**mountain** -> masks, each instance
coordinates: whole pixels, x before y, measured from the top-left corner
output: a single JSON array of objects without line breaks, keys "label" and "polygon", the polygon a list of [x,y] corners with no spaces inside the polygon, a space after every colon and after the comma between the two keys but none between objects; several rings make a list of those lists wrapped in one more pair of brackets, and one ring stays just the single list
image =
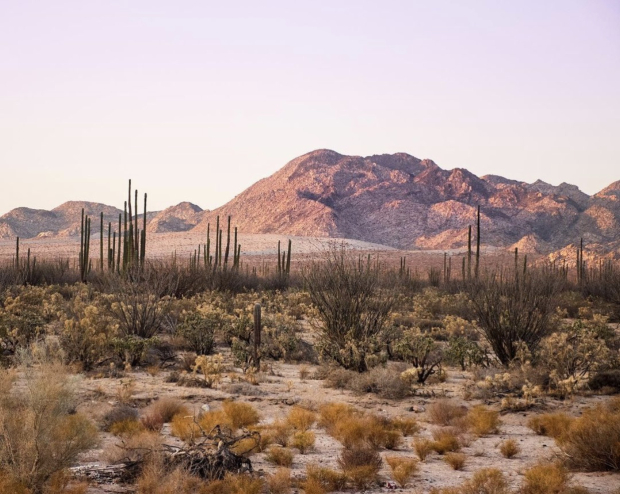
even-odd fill
[{"label": "mountain", "polygon": [[190,230],[197,225],[200,220],[203,210],[198,206],[189,202],[183,202],[177,205],[168,208],[157,213],[147,224],[147,231],[160,233],[167,232],[173,232],[186,231]]},{"label": "mountain", "polygon": [[68,201],[50,211],[32,209],[23,207],[14,209],[0,217],[0,238],[9,238],[17,236],[24,238],[80,235],[81,211],[84,207],[85,214],[91,216],[91,230],[92,234],[100,232],[100,213],[104,212],[104,231],[107,227],[108,221],[117,226],[118,220],[118,215],[123,212],[117,208],[98,203],[83,201]]},{"label": "mountain", "polygon": [[[147,229],[151,232],[206,231],[209,222],[213,231],[218,214],[223,221],[230,215],[241,233],[252,233],[351,238],[406,249],[445,249],[462,248],[467,245],[468,225],[475,225],[477,206],[481,207],[481,242],[487,245],[543,253],[559,250],[584,238],[588,245],[603,251],[617,249],[620,242],[620,180],[591,197],[576,186],[564,183],[556,186],[538,180],[531,184],[494,175],[477,176],[463,168],[444,170],[431,160],[419,158],[403,153],[366,156],[346,156],[330,150],[317,150],[296,158],[272,175],[259,181],[218,209],[206,211],[191,203],[184,202],[159,212],[147,214]],[[104,222],[118,223],[119,209],[101,204],[84,202],[68,202],[50,211],[16,208],[0,218],[0,238],[79,235],[81,207],[93,218],[93,234],[99,230],[99,211],[104,211]]]},{"label": "mountain", "polygon": [[556,187],[541,181],[530,184],[493,175],[478,177],[465,169],[444,170],[431,160],[422,160],[403,153],[363,157],[342,155],[330,150],[317,150],[294,159],[277,172],[250,187],[223,206],[206,214],[195,228],[205,232],[208,223],[214,224],[216,216],[225,217],[231,214],[241,231],[249,233],[272,233],[353,238],[402,248],[445,249],[466,247],[468,226],[475,223],[477,205],[481,205],[482,243],[502,247],[518,246],[527,251],[546,252],[564,247],[583,236],[588,242],[604,244],[620,238],[620,182],[611,185],[592,198],[574,186],[564,183]]}]

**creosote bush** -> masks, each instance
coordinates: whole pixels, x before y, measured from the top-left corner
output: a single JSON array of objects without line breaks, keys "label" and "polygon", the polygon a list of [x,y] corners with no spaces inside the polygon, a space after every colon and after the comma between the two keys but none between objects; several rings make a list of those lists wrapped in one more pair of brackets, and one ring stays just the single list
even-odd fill
[{"label": "creosote bush", "polygon": [[0,370],[0,466],[5,476],[16,488],[16,492],[20,489],[28,489],[34,493],[42,492],[54,475],[71,466],[80,453],[94,446],[98,439],[96,427],[85,417],[75,411],[76,402],[73,390],[67,378],[66,370],[58,364],[45,363],[23,369],[24,377],[24,386],[17,392],[13,387],[14,374],[5,370]]},{"label": "creosote bush", "polygon": [[508,366],[517,356],[521,345],[525,344],[528,350],[534,353],[543,338],[549,335],[555,327],[554,312],[556,306],[555,299],[561,288],[563,281],[559,276],[552,273],[530,270],[527,274],[516,278],[502,278],[495,274],[471,281],[467,286],[473,312],[486,339],[498,359],[503,365]]},{"label": "creosote bush", "polygon": [[566,455],[568,463],[573,467],[590,471],[620,470],[620,398],[614,398],[604,405],[598,405],[583,412],[582,416],[573,420],[567,430],[555,440]]},{"label": "creosote bush", "polygon": [[304,271],[304,283],[321,322],[319,346],[323,357],[330,359],[345,368],[362,372],[367,370],[369,366],[368,359],[378,354],[381,347],[380,335],[394,305],[394,296],[379,287],[379,269],[367,263],[363,264],[352,258],[343,248],[329,250],[321,262],[315,262]]}]

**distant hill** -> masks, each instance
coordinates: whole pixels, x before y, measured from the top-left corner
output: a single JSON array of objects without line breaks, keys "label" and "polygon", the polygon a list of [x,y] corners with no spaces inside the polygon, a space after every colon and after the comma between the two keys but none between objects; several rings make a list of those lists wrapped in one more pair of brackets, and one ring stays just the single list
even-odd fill
[{"label": "distant hill", "polygon": [[[220,208],[208,212],[187,201],[156,213],[147,213],[148,231],[155,232],[206,231],[207,223],[215,224],[215,218],[231,216],[241,232],[250,233],[350,238],[403,249],[450,249],[466,247],[468,226],[475,223],[477,205],[481,206],[482,244],[542,253],[556,251],[573,244],[583,237],[591,248],[605,251],[617,249],[620,242],[620,180],[591,197],[576,186],[564,183],[554,186],[538,180],[531,184],[494,175],[479,177],[462,168],[444,170],[431,160],[422,160],[404,153],[367,156],[346,156],[330,150],[317,150],[294,159],[274,174],[257,182]],[[80,213],[82,206],[93,218],[93,230],[98,232],[98,215],[103,210],[105,223],[118,224],[119,209],[101,204],[85,202],[68,202],[50,211],[17,208],[0,217],[0,238],[79,235]]]}]

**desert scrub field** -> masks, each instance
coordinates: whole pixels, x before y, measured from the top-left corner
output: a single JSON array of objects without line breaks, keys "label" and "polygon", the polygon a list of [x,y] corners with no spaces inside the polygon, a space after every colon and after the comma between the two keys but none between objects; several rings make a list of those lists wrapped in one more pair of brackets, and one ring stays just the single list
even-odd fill
[{"label": "desert scrub field", "polygon": [[378,262],[335,249],[294,275],[280,272],[264,277],[240,270],[219,273],[167,263],[153,263],[121,273],[92,273],[85,284],[70,279],[71,272],[45,271],[46,277],[24,283],[9,265],[0,269],[0,341],[2,348],[0,419],[0,493],[135,492],[142,494],[195,493],[382,492],[392,490],[425,493],[617,493],[620,484],[620,336],[618,332],[618,300],[613,289],[620,279],[613,269],[573,284],[562,271],[532,267],[525,273],[489,273],[467,280],[438,280],[434,272],[425,280],[408,272],[386,269]]}]

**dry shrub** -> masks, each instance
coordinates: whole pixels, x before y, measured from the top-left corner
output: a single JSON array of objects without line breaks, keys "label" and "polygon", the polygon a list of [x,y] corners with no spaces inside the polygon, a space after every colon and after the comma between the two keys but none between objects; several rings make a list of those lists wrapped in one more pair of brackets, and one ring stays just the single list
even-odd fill
[{"label": "dry shrub", "polygon": [[450,452],[445,455],[444,459],[447,464],[454,470],[462,470],[463,467],[466,461],[466,455],[461,453]]},{"label": "dry shrub", "polygon": [[525,479],[520,491],[523,494],[564,494],[567,490],[569,479],[569,474],[565,467],[556,463],[550,464],[539,464],[532,467],[524,472]]},{"label": "dry shrub", "polygon": [[269,494],[287,494],[291,489],[291,479],[290,470],[286,468],[278,468],[275,473],[267,477],[267,485]]},{"label": "dry shrub", "polygon": [[325,494],[328,492],[317,479],[311,478],[307,478],[302,484],[304,494]]},{"label": "dry shrub", "polygon": [[252,405],[242,402],[224,401],[222,405],[223,411],[230,420],[230,423],[234,430],[244,427],[255,425],[259,422],[260,418],[258,413]]},{"label": "dry shrub", "polygon": [[72,386],[67,378],[66,369],[60,365],[47,363],[34,365],[23,369],[23,382],[18,391],[13,388],[13,373],[0,369],[0,463],[5,478],[17,486],[21,485],[37,494],[54,475],[72,465],[80,453],[94,446],[98,439],[97,429],[87,418],[74,411],[77,404]]},{"label": "dry shrub", "polygon": [[157,412],[153,411],[148,411],[141,417],[141,423],[144,428],[152,431],[159,432],[162,428],[164,424],[164,420]]},{"label": "dry shrub", "polygon": [[289,440],[292,433],[294,429],[290,426],[288,422],[283,420],[277,420],[272,424],[265,427],[264,432],[272,443],[278,444],[282,446],[288,446]]},{"label": "dry shrub", "polygon": [[229,449],[234,453],[240,456],[248,457],[257,452],[260,446],[260,439],[256,436],[252,436],[239,440]]},{"label": "dry shrub", "polygon": [[497,469],[489,468],[480,470],[474,473],[473,477],[462,485],[457,492],[460,494],[510,494],[510,490],[507,482],[502,472]]},{"label": "dry shrub", "polygon": [[293,436],[291,437],[288,445],[299,450],[302,455],[314,448],[316,438],[314,433],[310,431],[306,431],[304,432],[300,431],[293,434]]},{"label": "dry shrub", "polygon": [[109,431],[114,424],[121,422],[132,420],[137,421],[139,416],[138,412],[135,408],[125,405],[121,405],[115,407],[104,415],[102,422],[103,430]]},{"label": "dry shrub", "polygon": [[354,407],[343,403],[329,403],[322,406],[319,410],[319,426],[325,428],[328,433],[331,434],[333,429],[340,421],[344,419],[346,420],[353,417],[361,415]]},{"label": "dry shrub", "polygon": [[371,446],[376,449],[380,448],[393,449],[397,448],[402,442],[402,433],[394,427],[391,420],[375,415],[370,415],[366,416],[361,415],[352,417],[340,419],[332,428],[330,434],[339,441],[347,448],[349,447],[366,445]]},{"label": "dry shrub", "polygon": [[426,412],[431,423],[446,426],[453,425],[456,420],[462,418],[467,414],[467,410],[465,407],[457,405],[446,399],[442,399],[430,404]]},{"label": "dry shrub", "polygon": [[268,450],[265,459],[271,463],[280,466],[290,468],[293,463],[294,453],[291,449],[283,447],[275,446],[271,446]]},{"label": "dry shrub", "polygon": [[157,466],[150,466],[144,469],[136,484],[137,494],[192,494],[198,491],[204,483],[201,479],[191,475],[182,469],[176,469],[167,474],[162,469]]},{"label": "dry shrub", "polygon": [[379,472],[382,466],[382,459],[378,452],[374,449],[365,446],[361,447],[345,448],[341,453],[338,459],[338,463],[350,482],[359,490],[365,490],[377,482]]},{"label": "dry shrub", "polygon": [[188,414],[188,410],[180,400],[173,398],[165,397],[159,399],[151,404],[149,407],[149,412],[159,415],[165,424],[166,423],[170,422],[174,416],[181,413]]},{"label": "dry shrub", "polygon": [[480,405],[471,409],[467,414],[465,419],[469,430],[473,433],[479,436],[497,433],[499,429],[500,422],[499,415],[497,411],[487,409],[484,405]]},{"label": "dry shrub", "polygon": [[201,436],[201,426],[198,425],[196,417],[192,415],[187,415],[184,413],[179,413],[172,418],[171,425],[171,434],[179,438],[184,441],[191,441],[195,438]]},{"label": "dry shrub", "polygon": [[450,452],[458,451],[461,446],[458,436],[450,429],[441,429],[433,431],[433,436],[434,440],[431,444],[432,449],[441,455]]},{"label": "dry shrub", "polygon": [[122,420],[123,421],[116,422],[110,427],[109,432],[116,436],[124,437],[128,437],[139,433],[143,431],[145,427],[140,421],[132,419]]},{"label": "dry shrub", "polygon": [[349,379],[343,387],[359,394],[370,393],[374,393],[382,398],[398,400],[405,398],[411,394],[411,386],[401,378],[402,371],[391,367],[386,368],[378,366],[366,372],[362,373],[353,372]]},{"label": "dry shrub", "polygon": [[324,467],[320,467],[315,464],[310,464],[306,466],[306,480],[304,484],[304,490],[309,494],[308,489],[314,492],[328,492],[345,490],[347,478],[344,473]]},{"label": "dry shrub", "polygon": [[518,454],[521,450],[517,442],[513,439],[509,439],[504,441],[500,444],[500,451],[503,456],[508,459],[512,458]]},{"label": "dry shrub", "polygon": [[134,435],[123,439],[122,444],[114,444],[105,448],[103,455],[106,462],[111,463],[116,463],[122,461],[136,461],[147,460],[148,465],[159,464],[161,457],[157,454],[152,454],[152,452],[161,450],[162,437],[160,434],[146,430]]},{"label": "dry shrub", "polygon": [[397,417],[391,421],[393,427],[397,430],[401,432],[403,436],[411,436],[416,433],[420,431],[420,427],[415,418]]},{"label": "dry shrub", "polygon": [[386,461],[390,467],[394,480],[398,483],[400,487],[404,488],[419,469],[418,462],[416,459],[396,456],[386,456]]},{"label": "dry shrub", "polygon": [[296,430],[304,432],[310,429],[316,421],[316,414],[311,411],[298,406],[293,406],[288,415],[286,420],[289,425]]},{"label": "dry shrub", "polygon": [[528,426],[539,435],[543,435],[558,439],[566,433],[574,419],[563,413],[552,413],[550,414],[544,414],[532,417],[528,422]]},{"label": "dry shrub", "polygon": [[582,416],[572,421],[567,431],[556,440],[561,448],[567,456],[569,463],[574,467],[591,471],[620,470],[620,405],[620,400],[616,401],[612,400],[606,406],[600,405],[585,411]]},{"label": "dry shrub", "polygon": [[433,445],[433,441],[426,439],[417,439],[413,441],[413,446],[421,462],[423,462],[432,451],[434,451]]},{"label": "dry shrub", "polygon": [[263,491],[264,485],[263,481],[259,478],[255,478],[248,475],[237,475],[227,474],[223,480],[215,480],[204,486],[199,490],[200,494],[259,494]]},{"label": "dry shrub", "polygon": [[198,422],[203,431],[208,434],[218,425],[223,428],[230,429],[232,433],[237,429],[233,427],[230,417],[222,410],[212,410],[207,412],[200,415]]}]

